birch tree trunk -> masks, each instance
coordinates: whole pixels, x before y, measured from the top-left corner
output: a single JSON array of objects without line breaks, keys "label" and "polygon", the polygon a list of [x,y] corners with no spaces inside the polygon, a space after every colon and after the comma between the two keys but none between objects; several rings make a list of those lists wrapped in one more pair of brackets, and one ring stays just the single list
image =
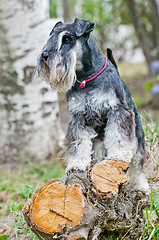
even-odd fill
[{"label": "birch tree trunk", "polygon": [[14,161],[18,161],[27,157],[33,157],[37,160],[44,160],[50,157],[62,143],[63,136],[60,125],[59,118],[58,96],[56,91],[51,90],[47,85],[33,78],[37,59],[43,46],[46,41],[51,30],[56,21],[56,20],[49,20],[49,3],[45,0],[22,0],[24,1],[12,0],[8,1],[2,0],[0,2],[0,61],[0,162],[3,163]]}]

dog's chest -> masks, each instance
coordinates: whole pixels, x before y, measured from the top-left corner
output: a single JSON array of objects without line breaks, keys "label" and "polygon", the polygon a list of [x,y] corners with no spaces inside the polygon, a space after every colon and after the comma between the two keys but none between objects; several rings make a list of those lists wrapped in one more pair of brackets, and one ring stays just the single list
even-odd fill
[{"label": "dog's chest", "polygon": [[115,108],[119,102],[119,101],[113,89],[109,89],[106,93],[102,90],[95,89],[88,92],[87,93],[83,91],[77,92],[73,92],[69,98],[68,103],[68,108],[71,115],[81,115],[87,119],[88,120],[93,120],[97,122],[99,121],[100,122],[105,118],[108,111]]}]

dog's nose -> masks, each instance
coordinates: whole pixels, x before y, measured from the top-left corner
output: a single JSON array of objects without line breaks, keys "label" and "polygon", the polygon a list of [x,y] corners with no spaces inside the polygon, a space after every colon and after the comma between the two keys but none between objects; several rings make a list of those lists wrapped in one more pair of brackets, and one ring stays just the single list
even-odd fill
[{"label": "dog's nose", "polygon": [[47,61],[49,54],[47,51],[45,51],[42,53],[42,57],[43,61]]}]

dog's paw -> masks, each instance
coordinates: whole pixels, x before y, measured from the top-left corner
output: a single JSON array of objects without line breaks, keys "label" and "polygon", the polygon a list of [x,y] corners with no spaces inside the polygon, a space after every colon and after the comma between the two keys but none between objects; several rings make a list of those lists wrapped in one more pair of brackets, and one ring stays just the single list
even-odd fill
[{"label": "dog's paw", "polygon": [[70,169],[66,169],[66,175],[68,176],[72,173],[81,173],[85,171],[78,168],[74,168],[76,167]]},{"label": "dog's paw", "polygon": [[91,159],[89,159],[89,157],[85,159],[72,156],[68,156],[66,160],[68,164],[67,163],[67,167],[65,171],[66,174],[69,175],[72,173],[79,173],[84,172],[88,169],[90,165]]}]

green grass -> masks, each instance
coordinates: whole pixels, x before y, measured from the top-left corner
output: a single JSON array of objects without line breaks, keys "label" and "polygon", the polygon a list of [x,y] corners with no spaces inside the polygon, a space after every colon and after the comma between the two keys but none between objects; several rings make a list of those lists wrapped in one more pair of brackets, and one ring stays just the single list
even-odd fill
[{"label": "green grass", "polygon": [[159,223],[158,225],[156,221],[155,223],[154,217],[157,213],[158,215],[159,203],[159,193],[153,194],[153,190],[151,186],[151,202],[149,211],[147,207],[144,212],[145,223],[145,227],[144,231],[142,235],[139,239],[140,240],[144,240],[148,239],[149,240],[153,239],[154,240],[158,240],[159,238]]},{"label": "green grass", "polygon": [[[12,216],[13,222],[11,223],[12,227],[12,234],[14,233],[13,239],[21,239],[21,234],[25,234],[28,240],[34,240],[38,239],[31,231],[26,225],[22,213],[22,208],[24,203],[30,201],[32,195],[37,189],[48,181],[52,179],[60,179],[64,174],[64,167],[60,164],[53,160],[45,163],[35,163],[32,161],[29,162],[29,164],[22,165],[19,169],[15,169],[11,171],[0,171],[0,197],[2,200],[0,203],[0,219],[2,222],[4,217],[10,214]],[[0,240],[4,240],[8,238],[10,233],[7,233],[0,236]],[[4,200],[3,202],[3,198],[5,198]]]},{"label": "green grass", "polygon": [[148,113],[147,112],[143,118],[144,125],[142,126],[144,126],[145,138],[146,144],[147,142],[150,146],[151,149],[154,145],[155,144],[159,144],[159,117],[155,122],[152,117],[151,114]]},{"label": "green grass", "polygon": [[[159,189],[157,193],[153,193],[153,189],[151,186],[151,201],[149,209],[147,207],[144,212],[145,224],[145,229],[139,240],[151,240],[151,239],[155,240],[159,240],[159,217],[157,220],[155,220],[157,215],[159,216]],[[156,150],[159,146],[159,117],[155,122],[153,119],[151,115],[152,114],[146,113],[144,114],[143,123],[145,135],[145,139],[147,147],[148,152],[156,152]],[[159,170],[159,163],[158,161],[156,171]],[[150,179],[151,181],[151,177],[150,175]]]}]

